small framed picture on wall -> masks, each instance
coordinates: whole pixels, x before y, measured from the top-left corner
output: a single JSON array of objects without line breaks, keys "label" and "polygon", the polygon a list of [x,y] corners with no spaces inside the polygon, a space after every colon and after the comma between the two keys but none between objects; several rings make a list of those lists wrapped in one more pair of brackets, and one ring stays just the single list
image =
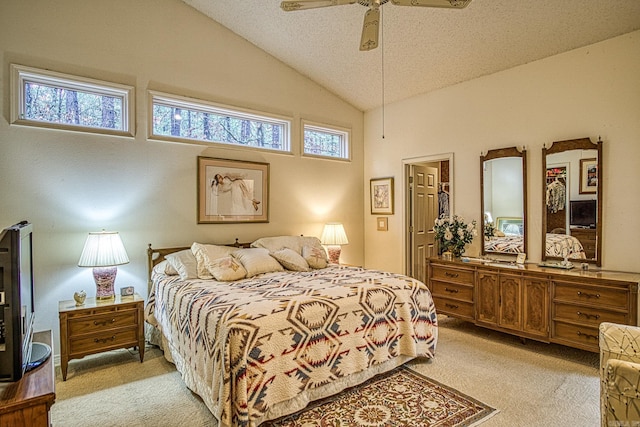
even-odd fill
[{"label": "small framed picture on wall", "polygon": [[376,178],[370,180],[370,192],[371,214],[385,214],[390,215],[394,214],[394,177],[387,177],[385,178]]}]

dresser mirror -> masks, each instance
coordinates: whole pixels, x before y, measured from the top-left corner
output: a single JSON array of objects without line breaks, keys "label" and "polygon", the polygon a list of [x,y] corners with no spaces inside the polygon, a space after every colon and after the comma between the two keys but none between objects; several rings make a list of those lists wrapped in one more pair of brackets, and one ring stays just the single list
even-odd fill
[{"label": "dresser mirror", "polygon": [[519,254],[527,252],[527,229],[526,214],[527,208],[526,175],[526,149],[521,151],[514,147],[506,148],[491,150],[480,157],[481,213],[483,227],[481,231],[483,236],[482,255],[489,254],[511,255],[515,257]]},{"label": "dresser mirror", "polygon": [[543,247],[542,260],[565,260],[575,263],[593,263],[600,267],[602,258],[601,241],[602,219],[602,140],[593,143],[589,138],[577,139],[553,142],[549,148],[543,148],[542,156],[543,164],[543,212],[542,217]]}]

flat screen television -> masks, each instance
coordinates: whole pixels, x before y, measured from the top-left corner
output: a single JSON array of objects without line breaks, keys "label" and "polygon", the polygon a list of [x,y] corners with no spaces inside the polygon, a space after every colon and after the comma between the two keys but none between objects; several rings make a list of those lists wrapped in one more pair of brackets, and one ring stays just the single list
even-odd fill
[{"label": "flat screen television", "polygon": [[575,201],[570,201],[570,225],[576,227],[595,228],[597,220],[597,200],[577,200]]},{"label": "flat screen television", "polygon": [[25,221],[4,229],[0,235],[0,381],[19,381],[25,372],[38,366],[50,356],[51,348],[45,344],[32,342],[34,319],[34,287],[33,264],[33,225]]}]

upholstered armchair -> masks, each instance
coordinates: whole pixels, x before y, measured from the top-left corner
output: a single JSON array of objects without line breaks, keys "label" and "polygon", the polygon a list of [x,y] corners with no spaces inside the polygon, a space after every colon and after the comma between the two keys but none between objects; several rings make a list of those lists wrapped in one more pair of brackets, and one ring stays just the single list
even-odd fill
[{"label": "upholstered armchair", "polygon": [[640,427],[640,327],[630,326],[604,322],[600,324],[599,336],[600,358],[600,376],[601,386],[600,393],[601,427]]}]

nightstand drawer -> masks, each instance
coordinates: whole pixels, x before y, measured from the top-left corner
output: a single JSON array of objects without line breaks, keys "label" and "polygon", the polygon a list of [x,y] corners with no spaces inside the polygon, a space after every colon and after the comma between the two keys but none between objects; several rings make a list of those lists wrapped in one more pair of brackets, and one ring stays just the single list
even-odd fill
[{"label": "nightstand drawer", "polygon": [[69,329],[68,334],[71,337],[87,333],[98,333],[107,329],[137,325],[137,312],[134,310],[125,310],[123,311],[113,312],[102,315],[98,315],[89,317],[83,317],[71,318],[69,321]]},{"label": "nightstand drawer", "polygon": [[90,354],[99,351],[103,351],[112,348],[119,348],[128,345],[134,346],[138,344],[137,330],[133,327],[128,329],[106,331],[102,333],[98,333],[82,338],[75,339],[71,338],[69,343],[70,345],[69,351],[70,355],[83,354]]}]

